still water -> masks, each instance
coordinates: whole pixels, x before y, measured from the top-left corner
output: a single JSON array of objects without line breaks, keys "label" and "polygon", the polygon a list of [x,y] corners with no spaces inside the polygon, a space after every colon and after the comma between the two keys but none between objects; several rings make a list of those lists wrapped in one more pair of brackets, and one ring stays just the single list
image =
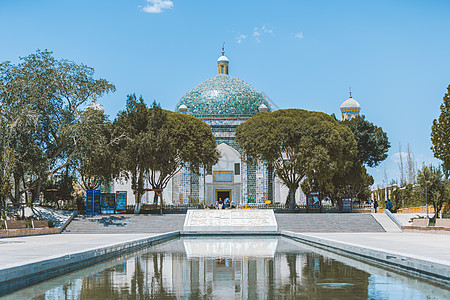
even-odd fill
[{"label": "still water", "polygon": [[16,292],[5,297],[5,299],[450,299],[450,290],[423,280],[369,265],[358,261],[299,243],[286,238],[272,237],[250,238],[246,237],[216,238],[185,237],[160,244],[138,252],[117,258]]}]

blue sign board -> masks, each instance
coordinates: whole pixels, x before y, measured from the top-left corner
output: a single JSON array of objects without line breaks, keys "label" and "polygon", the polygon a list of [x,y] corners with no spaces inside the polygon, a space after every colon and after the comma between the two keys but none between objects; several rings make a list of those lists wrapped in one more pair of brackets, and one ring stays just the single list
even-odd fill
[{"label": "blue sign board", "polygon": [[101,193],[101,213],[104,214],[114,214],[115,212],[115,194],[113,193]]},{"label": "blue sign board", "polygon": [[116,205],[115,210],[116,214],[124,214],[126,213],[127,199],[127,192],[125,191],[120,191],[116,192]]},{"label": "blue sign board", "polygon": [[100,204],[101,198],[101,194],[100,190],[87,190],[86,193],[86,214],[89,215],[95,215],[100,213],[100,209],[101,203]]}]

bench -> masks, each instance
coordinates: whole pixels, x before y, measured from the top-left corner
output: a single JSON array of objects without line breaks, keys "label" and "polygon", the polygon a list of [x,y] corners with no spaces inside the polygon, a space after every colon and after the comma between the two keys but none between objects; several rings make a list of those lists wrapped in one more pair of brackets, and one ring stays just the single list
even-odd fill
[{"label": "bench", "polygon": [[425,227],[429,225],[429,219],[427,218],[421,218],[417,219],[413,219],[413,224],[411,225],[416,226],[423,226]]},{"label": "bench", "polygon": [[450,219],[436,219],[435,227],[446,227],[450,228]]},{"label": "bench", "polygon": [[32,220],[32,225],[34,229],[39,228],[46,228],[50,227],[48,225],[48,221],[42,220]]},{"label": "bench", "polygon": [[26,229],[26,225],[25,221],[20,221],[6,220],[5,223],[6,229]]}]

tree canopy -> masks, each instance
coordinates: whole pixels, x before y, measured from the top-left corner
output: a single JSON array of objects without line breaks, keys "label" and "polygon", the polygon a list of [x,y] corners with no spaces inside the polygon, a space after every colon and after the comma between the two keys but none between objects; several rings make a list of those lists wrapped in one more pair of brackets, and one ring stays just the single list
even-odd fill
[{"label": "tree canopy", "polygon": [[19,201],[19,197],[27,191],[34,190],[34,197],[38,197],[42,183],[50,176],[62,171],[67,174],[69,168],[73,167],[74,158],[78,150],[77,144],[79,137],[76,124],[82,105],[89,101],[95,100],[106,93],[115,91],[115,86],[104,79],[93,79],[94,70],[88,66],[63,59],[59,60],[55,59],[50,51],[38,51],[34,54],[20,58],[20,62],[16,65],[6,62],[0,63],[0,96],[3,130],[6,134],[7,147],[14,185],[14,195],[10,195],[13,201]]},{"label": "tree canopy", "polygon": [[170,179],[184,167],[189,167],[194,172],[198,172],[199,166],[216,164],[219,154],[216,148],[215,138],[210,127],[205,123],[198,119],[188,115],[164,110],[155,102],[148,109],[141,96],[138,100],[135,95],[128,95],[126,110],[120,112],[114,123],[115,138],[119,141],[116,147],[120,159],[119,163],[123,176],[130,179],[135,198],[137,208],[144,191],[144,181],[146,177],[153,190],[163,190]]},{"label": "tree canopy", "polygon": [[[432,165],[423,165],[422,168],[418,172],[417,179],[417,183],[419,184],[421,192],[426,195],[427,202],[432,204],[435,212],[439,212],[444,204],[446,200],[450,199],[450,180],[444,180],[444,175],[440,167],[436,167]],[[435,213],[433,219],[434,221],[437,217],[438,213]]]},{"label": "tree canopy", "polygon": [[432,145],[431,149],[434,153],[434,156],[439,159],[443,162],[443,166],[446,170],[450,170],[450,84],[448,87],[448,92],[444,95],[443,102],[440,107],[441,113],[438,119],[435,119],[433,122],[431,135]]},{"label": "tree canopy", "polygon": [[349,128],[340,124],[337,120],[324,113],[308,111],[300,109],[283,109],[271,113],[265,112],[259,113],[237,127],[236,132],[236,139],[243,150],[248,159],[256,159],[264,161],[272,165],[276,174],[289,189],[289,202],[292,209],[295,205],[295,193],[302,181],[307,175],[311,178],[323,178],[322,183],[332,178],[336,172],[343,172],[352,166],[353,161],[356,157],[357,145],[353,135]]},{"label": "tree canopy", "polygon": [[358,149],[357,158],[360,163],[372,167],[379,165],[379,163],[387,158],[387,153],[390,147],[390,143],[386,134],[381,128],[366,120],[364,116],[362,116],[343,121],[340,123],[350,128],[354,135],[358,145]]}]

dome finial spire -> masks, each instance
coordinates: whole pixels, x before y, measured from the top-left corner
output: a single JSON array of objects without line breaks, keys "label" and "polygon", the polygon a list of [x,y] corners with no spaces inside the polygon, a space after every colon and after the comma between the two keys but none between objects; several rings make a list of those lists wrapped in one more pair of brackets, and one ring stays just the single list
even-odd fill
[{"label": "dome finial spire", "polygon": [[222,56],[219,57],[217,61],[218,65],[218,74],[223,74],[228,75],[228,69],[229,61],[227,57],[223,55],[225,54],[224,48],[225,42],[224,42],[222,46]]},{"label": "dome finial spire", "polygon": [[350,85],[349,92],[350,98],[352,98],[351,86]]}]

